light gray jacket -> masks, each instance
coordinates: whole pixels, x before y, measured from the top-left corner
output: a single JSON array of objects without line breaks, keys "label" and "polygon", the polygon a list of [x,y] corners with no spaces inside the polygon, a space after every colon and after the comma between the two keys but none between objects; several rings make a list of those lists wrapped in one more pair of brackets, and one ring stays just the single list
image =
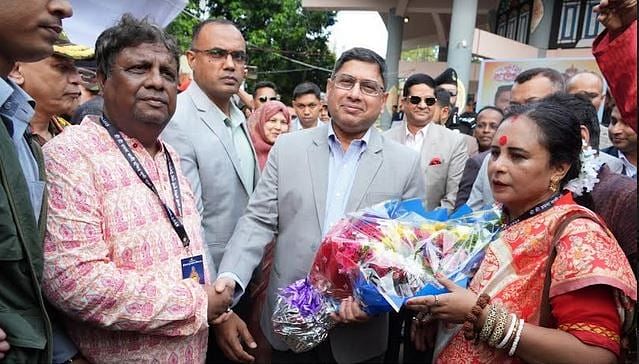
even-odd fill
[{"label": "light gray jacket", "polygon": [[[190,182],[201,214],[205,238],[215,267],[219,267],[225,247],[233,232],[237,222],[244,212],[251,192],[247,188],[247,184],[241,177],[239,160],[234,148],[232,138],[224,122],[225,115],[219,109],[193,81],[186,91],[178,95],[176,111],[173,117],[161,135],[162,139],[172,146],[179,153],[182,170]],[[255,165],[253,187],[257,182],[259,175],[259,168],[256,162],[255,152],[251,143]],[[240,110],[231,103],[231,116],[245,119]],[[242,127],[248,138],[249,133],[245,122]]]},{"label": "light gray jacket", "polygon": [[[246,214],[241,218],[226,249],[219,271],[235,273],[243,284],[247,284],[254,269],[262,257],[265,245],[276,237],[273,267],[267,293],[267,302],[262,313],[261,326],[270,343],[278,350],[287,350],[286,344],[273,336],[271,318],[278,290],[307,275],[322,238],[321,234],[325,215],[329,165],[328,125],[321,125],[315,128],[282,135],[275,143],[254,194],[250,199]],[[417,153],[384,137],[377,130],[372,129],[368,145],[361,157],[346,208],[346,212],[351,212],[388,199],[423,197],[423,185]],[[334,357],[339,363],[363,361],[382,354],[387,347],[388,314],[372,317],[367,323],[336,327],[330,333],[330,341]]]}]

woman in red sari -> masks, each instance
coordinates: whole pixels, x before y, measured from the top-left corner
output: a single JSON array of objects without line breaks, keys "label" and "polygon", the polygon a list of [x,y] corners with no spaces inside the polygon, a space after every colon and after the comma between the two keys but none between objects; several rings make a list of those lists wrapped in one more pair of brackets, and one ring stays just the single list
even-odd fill
[{"label": "woman in red sari", "polygon": [[617,362],[620,351],[620,338],[637,296],[637,282],[623,253],[614,238],[596,214],[574,202],[570,192],[562,191],[566,183],[579,176],[581,143],[578,121],[561,105],[547,102],[514,108],[501,124],[493,140],[488,171],[495,200],[503,204],[505,222],[501,237],[487,248],[486,255],[468,289],[461,288],[441,277],[441,281],[452,293],[415,298],[408,301],[407,306],[440,320],[433,361],[440,363],[468,363],[505,362],[600,363]]}]

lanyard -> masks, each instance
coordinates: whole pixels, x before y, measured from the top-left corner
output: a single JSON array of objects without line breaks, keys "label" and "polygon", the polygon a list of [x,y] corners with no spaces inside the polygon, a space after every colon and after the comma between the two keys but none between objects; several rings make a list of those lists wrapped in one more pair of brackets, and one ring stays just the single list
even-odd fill
[{"label": "lanyard", "polygon": [[556,193],[547,200],[538,204],[525,213],[510,221],[504,225],[504,229],[514,225],[518,223],[534,216],[551,208],[555,203],[562,196],[558,193]]},{"label": "lanyard", "polygon": [[165,150],[165,155],[170,183],[174,202],[177,209],[178,216],[173,211],[161,198],[155,186],[142,165],[138,159],[134,154],[120,133],[105,117],[101,117],[100,121],[102,125],[108,132],[132,168],[136,173],[142,182],[156,195],[162,205],[173,228],[177,234],[185,248],[189,248],[190,240],[183,224],[179,216],[182,215],[182,202],[179,183],[175,166],[167,150]]}]

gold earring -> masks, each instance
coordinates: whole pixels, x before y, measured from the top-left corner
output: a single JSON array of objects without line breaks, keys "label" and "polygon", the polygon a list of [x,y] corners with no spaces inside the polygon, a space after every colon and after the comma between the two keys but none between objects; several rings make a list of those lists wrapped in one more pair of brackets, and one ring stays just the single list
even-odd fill
[{"label": "gold earring", "polygon": [[550,181],[549,188],[550,191],[554,193],[555,191],[556,193],[559,188],[559,181],[557,178],[553,177],[552,177]]}]

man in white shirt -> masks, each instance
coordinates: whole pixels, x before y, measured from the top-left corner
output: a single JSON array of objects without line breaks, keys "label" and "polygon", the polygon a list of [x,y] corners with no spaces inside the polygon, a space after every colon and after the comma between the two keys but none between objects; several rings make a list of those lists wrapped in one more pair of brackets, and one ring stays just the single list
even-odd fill
[{"label": "man in white shirt", "polygon": [[291,128],[291,131],[313,128],[323,123],[319,120],[321,109],[321,92],[319,87],[315,83],[309,82],[305,82],[296,86],[293,92],[293,107],[297,116]]},{"label": "man in white shirt", "polygon": [[637,175],[637,133],[627,124],[623,121],[618,107],[615,105],[612,110],[610,124],[608,130],[613,146],[602,151],[620,159],[623,164],[622,174],[636,179]]},{"label": "man in white shirt", "polygon": [[406,119],[385,133],[387,137],[411,148],[421,155],[421,169],[424,174],[426,192],[425,205],[427,209],[442,207],[449,209],[453,209],[459,184],[468,155],[466,143],[464,139],[460,134],[445,128],[434,121],[436,99],[435,94],[435,82],[431,77],[425,74],[414,74],[405,81],[402,103]]}]

